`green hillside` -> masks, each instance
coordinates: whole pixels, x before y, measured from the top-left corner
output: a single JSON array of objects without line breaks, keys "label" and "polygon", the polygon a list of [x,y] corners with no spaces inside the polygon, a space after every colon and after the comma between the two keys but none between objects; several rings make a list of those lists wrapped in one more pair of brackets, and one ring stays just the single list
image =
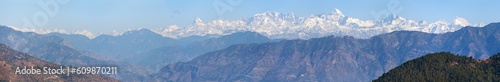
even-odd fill
[{"label": "green hillside", "polygon": [[500,82],[500,54],[496,54],[487,59],[481,60],[477,60],[470,57],[463,56],[459,56],[448,52],[442,52],[438,53],[428,54],[422,57],[408,61],[384,74],[373,82],[436,82]]}]

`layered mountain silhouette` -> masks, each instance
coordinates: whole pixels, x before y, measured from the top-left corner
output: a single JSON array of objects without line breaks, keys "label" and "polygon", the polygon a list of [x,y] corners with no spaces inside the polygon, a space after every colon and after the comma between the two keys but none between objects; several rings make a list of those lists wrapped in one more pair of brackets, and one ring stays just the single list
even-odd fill
[{"label": "layered mountain silhouette", "polygon": [[239,33],[234,33],[230,35],[223,36],[215,38],[212,38],[202,41],[193,42],[185,46],[168,46],[151,50],[147,52],[133,58],[127,60],[135,61],[133,60],[139,60],[137,63],[140,65],[148,66],[150,68],[155,70],[159,70],[162,67],[170,63],[181,61],[187,61],[189,60],[205,53],[217,50],[223,49],[231,45],[240,44],[262,43],[267,42],[275,42],[280,40],[275,39],[273,40],[254,32],[237,32]]},{"label": "layered mountain silhouette", "polygon": [[[43,60],[64,65],[87,66],[96,66],[109,65],[118,66],[122,68],[119,75],[114,77],[121,80],[136,81],[145,81],[149,79],[146,77],[152,70],[156,71],[169,63],[181,61],[187,61],[195,57],[211,51],[219,50],[235,44],[259,43],[273,41],[279,41],[269,39],[266,37],[254,32],[241,32],[223,36],[215,37],[209,35],[205,36],[194,36],[178,39],[173,39],[159,35],[147,29],[133,30],[118,36],[102,35],[92,39],[90,39],[82,35],[72,34],[51,33],[42,35],[28,32],[20,32],[7,27],[2,27],[4,36],[0,38],[0,43],[5,43],[15,47],[27,53],[34,53],[34,56]],[[45,56],[36,56],[38,55],[47,55]]]},{"label": "layered mountain silhouette", "polygon": [[46,34],[46,36],[57,36],[62,38],[66,40],[77,48],[84,51],[88,51],[96,53],[100,55],[104,55],[116,57],[126,55],[135,54],[148,51],[150,49],[159,48],[165,46],[167,46],[182,45],[179,43],[174,44],[174,40],[170,38],[164,37],[151,31],[147,29],[141,29],[139,30],[135,30],[124,33],[121,36],[102,35],[92,39],[86,37],[82,35],[72,34],[66,34],[56,33]]},{"label": "layered mountain silhouette", "polygon": [[340,37],[331,36],[306,40],[285,40],[278,42],[273,42],[257,44],[249,44],[233,45],[225,49],[207,53],[187,62],[179,62],[170,64],[164,67],[157,73],[150,75],[158,81],[339,81],[343,82],[348,81],[370,81],[380,76],[384,73],[406,61],[422,56],[428,53],[446,51],[480,59],[488,58],[491,54],[500,52],[500,23],[493,23],[482,27],[465,27],[457,31],[453,32],[438,34],[434,34],[412,31],[399,31],[383,34],[366,39],[358,39],[350,36]]},{"label": "layered mountain silhouette", "polygon": [[82,35],[73,34],[69,34],[53,33],[47,34],[44,36],[52,36],[61,37],[76,48],[80,50],[98,54],[100,56],[104,56],[110,59],[115,59],[121,61],[127,62],[135,65],[147,67],[149,71],[150,70],[158,70],[162,67],[170,63],[174,62],[183,61],[187,61],[193,58],[208,52],[222,49],[235,44],[261,43],[263,42],[278,41],[277,39],[275,40],[268,39],[267,37],[254,32],[239,32],[228,35],[218,36],[213,36],[209,35],[203,36],[193,36],[182,38],[174,39],[162,36],[153,32],[148,29],[140,29],[138,30],[132,30],[117,36],[101,35],[93,39],[89,39]]},{"label": "layered mountain silhouette", "polygon": [[500,54],[494,55],[487,59],[481,60],[472,59],[471,57],[461,56],[449,53],[450,52],[442,52],[436,53],[429,54],[419,58],[408,61],[384,74],[373,82],[436,82],[500,82]]},{"label": "layered mountain silhouette", "polygon": [[139,81],[147,80],[146,76],[148,73],[145,69],[138,66],[134,66],[124,62],[116,61],[112,60],[108,60],[108,58],[103,58],[100,56],[92,53],[79,51],[65,39],[55,36],[47,36],[34,33],[30,32],[20,32],[4,26],[0,26],[0,43],[8,46],[15,50],[28,54],[36,58],[49,62],[61,65],[68,66],[118,66],[121,68],[117,70],[121,73],[112,77],[122,80]]},{"label": "layered mountain silhouette", "polygon": [[35,81],[42,82],[62,82],[66,81],[77,82],[104,82],[102,81],[111,82],[117,82],[119,81],[110,77],[102,75],[97,75],[87,74],[89,75],[81,74],[83,75],[71,74],[70,76],[57,74],[15,74],[16,68],[18,67],[22,68],[25,66],[34,66],[34,68],[41,69],[44,67],[57,68],[61,65],[43,61],[36,58],[27,54],[19,52],[10,48],[6,45],[2,44],[0,44],[0,81],[3,82],[37,82]]},{"label": "layered mountain silhouette", "polygon": [[[0,42],[18,51],[29,54],[36,58],[49,62],[62,65],[83,66],[117,66],[121,67],[119,76],[112,76],[118,79],[128,81],[147,81],[151,80],[162,81],[370,81],[380,76],[384,73],[406,61],[423,56],[428,53],[446,51],[480,59],[487,59],[491,54],[500,52],[500,23],[493,23],[483,27],[466,27],[454,32],[435,34],[413,31],[398,31],[379,35],[366,39],[361,39],[349,36],[331,36],[306,40],[273,40],[254,32],[245,32],[217,37],[207,36],[193,36],[186,38],[175,39],[164,37],[147,29],[131,31],[118,36],[104,35],[91,39],[81,35],[71,35],[54,33],[42,35],[29,32],[20,32],[4,26],[0,26]],[[150,74],[152,70],[160,70],[154,74]]]}]

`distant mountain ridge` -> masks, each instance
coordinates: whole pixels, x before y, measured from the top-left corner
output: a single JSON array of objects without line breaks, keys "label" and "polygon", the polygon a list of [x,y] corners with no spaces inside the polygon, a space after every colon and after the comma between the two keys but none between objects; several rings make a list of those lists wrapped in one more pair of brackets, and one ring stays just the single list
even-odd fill
[{"label": "distant mountain ridge", "polygon": [[193,36],[180,39],[175,39],[164,37],[160,35],[155,33],[148,29],[142,29],[130,31],[121,35],[116,36],[102,35],[92,39],[86,38],[82,35],[72,34],[71,35],[58,33],[54,33],[44,34],[46,36],[51,37],[61,37],[76,49],[97,54],[91,56],[105,56],[109,59],[113,59],[145,67],[150,68],[151,71],[155,71],[167,64],[180,61],[187,61],[195,57],[203,54],[207,52],[213,51],[225,48],[231,45],[238,44],[259,43],[275,41],[279,41],[279,39],[268,39],[267,37],[254,32],[239,32],[228,35],[218,36],[212,36],[208,35],[204,36]]},{"label": "distant mountain ridge", "polygon": [[212,52],[199,56],[188,62],[179,62],[170,64],[164,67],[157,73],[150,75],[161,81],[309,81],[329,81],[352,82],[360,81],[364,82],[372,80],[378,77],[384,73],[406,61],[422,56],[428,53],[447,51],[484,60],[494,53],[500,52],[500,23],[492,23],[482,27],[465,27],[457,31],[439,34],[435,34],[413,31],[398,31],[379,35],[366,39],[360,39],[349,36],[340,37],[334,36],[304,40],[285,40],[278,42],[255,44],[250,44],[234,45],[224,49]]},{"label": "distant mountain ridge", "polygon": [[[457,17],[451,22],[440,20],[435,22],[417,21],[404,18],[395,14],[392,14],[386,17],[374,20],[363,20],[345,15],[340,10],[336,9],[330,13],[325,13],[301,17],[297,17],[294,13],[286,14],[275,12],[267,12],[256,14],[252,17],[248,18],[242,18],[238,20],[221,20],[203,21],[199,18],[195,19],[192,24],[185,26],[181,26],[173,25],[162,28],[152,29],[152,31],[165,37],[174,38],[178,39],[191,36],[197,36],[214,35],[219,36],[232,34],[232,33],[249,31],[258,33],[272,39],[306,39],[323,37],[332,35],[337,36],[353,36],[356,38],[362,38],[366,39],[376,35],[393,32],[394,31],[417,31],[429,33],[441,33],[452,32],[466,26],[471,26],[480,27],[485,25],[483,24],[469,24],[465,18]],[[86,36],[91,39],[96,37],[93,33],[87,30],[77,31],[70,33],[66,33],[66,31],[62,29],[48,30],[42,28],[38,29],[21,28],[9,26],[10,27],[22,32],[34,32],[42,34],[47,34],[53,32],[58,32],[64,34],[77,34]],[[109,36],[119,36],[134,30],[128,30],[127,32],[119,33],[115,31],[110,34],[103,34]],[[101,32],[97,37],[103,35]]]},{"label": "distant mountain ridge", "polygon": [[40,68],[41,69],[44,67],[56,68],[61,65],[59,65],[43,61],[36,58],[27,54],[16,51],[10,48],[6,45],[0,43],[0,81],[3,82],[11,82],[9,81],[18,82],[29,82],[42,81],[61,82],[65,81],[82,82],[87,81],[85,82],[99,81],[114,82],[118,82],[118,80],[112,78],[107,76],[101,75],[83,75],[71,74],[71,76],[56,74],[50,75],[52,74],[15,74],[15,68],[19,67],[22,68],[25,66],[29,67],[32,66],[36,69]]},{"label": "distant mountain ridge", "polygon": [[[231,20],[216,20],[205,22],[198,18],[194,22],[194,23],[185,27],[181,27],[174,25],[164,28],[156,29],[155,31],[164,36],[169,37],[176,38],[194,35],[215,34],[221,35],[228,34],[240,31],[250,31],[259,33],[272,39],[280,38],[287,39],[304,39],[324,37],[332,35],[337,36],[352,36],[356,38],[368,38],[377,35],[397,31],[417,31],[429,33],[443,33],[456,31],[462,27],[471,25],[464,18],[456,17],[452,23],[442,20],[428,23],[425,21],[418,21],[406,19],[395,14],[392,14],[386,17],[375,20],[362,20],[344,15],[340,10],[336,9],[333,12],[313,15],[302,17],[296,17],[293,13],[289,14],[284,14],[277,12],[266,12],[259,14],[257,14],[250,18],[243,18],[239,20],[229,21]],[[483,26],[479,24],[473,26]]]},{"label": "distant mountain ridge", "polygon": [[[125,79],[133,81],[141,81],[146,79],[145,76],[144,69],[138,69],[138,67],[135,67],[122,62],[110,60],[103,60],[94,55],[94,53],[88,53],[81,51],[77,50],[75,46],[74,46],[69,42],[63,38],[56,36],[46,36],[31,32],[21,32],[5,26],[0,26],[0,43],[8,46],[13,49],[21,52],[26,53],[41,60],[61,65],[82,66],[119,66],[123,69],[119,69],[120,73],[119,75],[113,76],[114,77],[121,80]],[[132,72],[131,69],[134,69],[135,72]],[[81,36],[80,34],[76,36]]]},{"label": "distant mountain ridge", "polygon": [[276,39],[269,39],[266,37],[257,33],[251,32],[237,32],[239,33],[234,33],[230,35],[221,36],[221,37],[207,39],[202,41],[196,42],[191,43],[185,46],[166,46],[161,48],[153,49],[145,53],[140,54],[137,56],[132,57],[128,60],[139,60],[139,65],[142,65],[157,70],[166,65],[170,63],[172,63],[182,61],[188,61],[200,55],[204,54],[208,52],[214,51],[226,48],[231,45],[240,44],[250,44],[270,42],[275,42],[280,40]]},{"label": "distant mountain ridge", "polygon": [[211,38],[210,36],[193,36],[180,39],[173,39],[168,37],[164,37],[148,29],[142,29],[138,30],[133,30],[118,36],[102,35],[92,39],[86,37],[82,35],[74,34],[69,34],[53,33],[45,34],[43,35],[48,37],[53,36],[62,38],[77,49],[80,50],[94,53],[98,55],[107,56],[112,57],[118,59],[123,59],[131,56],[132,55],[136,55],[148,52],[149,50],[163,47],[168,46],[185,46],[194,42],[202,41]]},{"label": "distant mountain ridge", "polygon": [[90,51],[95,53],[99,53],[101,55],[105,55],[116,56],[125,54],[136,53],[140,53],[146,51],[150,49],[157,48],[169,45],[174,44],[173,39],[166,37],[162,37],[162,36],[151,31],[147,29],[143,29],[139,30],[136,30],[127,32],[122,35],[118,36],[116,36],[102,35],[92,39],[86,38],[82,38],[82,36],[80,35],[69,35],[65,34],[55,33],[46,34],[46,36],[58,36],[63,38],[76,47],[81,49],[82,50]]}]

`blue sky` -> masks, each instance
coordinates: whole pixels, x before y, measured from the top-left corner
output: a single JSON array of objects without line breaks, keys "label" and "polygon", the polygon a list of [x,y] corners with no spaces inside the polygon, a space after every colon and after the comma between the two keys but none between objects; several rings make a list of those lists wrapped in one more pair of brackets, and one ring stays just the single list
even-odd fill
[{"label": "blue sky", "polygon": [[[70,32],[74,30],[81,30],[86,29],[96,33],[102,32],[109,33],[113,30],[120,31],[125,31],[129,28],[160,28],[172,25],[185,26],[192,23],[198,17],[205,21],[217,19],[236,20],[240,18],[251,17],[258,13],[269,11],[275,11],[283,13],[293,13],[299,17],[302,17],[315,14],[329,13],[336,9],[341,10],[345,15],[366,20],[372,20],[380,18],[387,14],[394,13],[406,18],[414,20],[425,20],[429,22],[444,20],[450,22],[457,16],[465,18],[472,24],[484,22],[483,23],[499,22],[500,18],[500,10],[499,0],[0,0],[0,24],[5,25],[20,27],[53,29],[57,28],[64,29]],[[58,6],[59,10],[51,16],[42,8],[47,6],[42,3],[54,4]],[[34,21],[40,21],[30,26],[26,26],[25,20],[35,23]],[[50,6],[49,9],[54,9],[54,6]],[[44,12],[46,18],[42,17]],[[230,9],[223,11],[221,9]],[[39,19],[34,20],[34,17]]]}]

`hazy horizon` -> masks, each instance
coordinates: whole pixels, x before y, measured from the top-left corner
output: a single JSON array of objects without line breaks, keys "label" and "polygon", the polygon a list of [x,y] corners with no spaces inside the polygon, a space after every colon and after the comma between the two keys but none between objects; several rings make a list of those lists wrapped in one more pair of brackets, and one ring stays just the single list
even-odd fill
[{"label": "hazy horizon", "polygon": [[[500,19],[497,15],[500,11],[493,11],[497,8],[494,3],[498,3],[500,1],[487,1],[447,0],[443,1],[421,0],[385,0],[381,1],[363,0],[358,0],[340,1],[336,0],[304,1],[298,0],[276,1],[260,0],[256,1],[238,0],[233,1],[229,0],[206,0],[194,1],[172,0],[141,1],[133,0],[116,0],[96,1],[74,0],[43,0],[37,1],[19,0],[13,1],[2,1],[0,11],[9,11],[0,16],[0,24],[5,25],[18,27],[44,29],[63,29],[68,32],[87,30],[95,34],[105,33],[110,35],[113,31],[122,32],[129,30],[127,29],[144,28],[152,29],[159,28],[164,28],[171,25],[176,25],[180,27],[186,26],[194,22],[196,18],[200,18],[205,22],[219,19],[226,20],[237,20],[241,18],[248,18],[260,13],[271,11],[272,12],[277,12],[286,14],[293,13],[298,17],[305,17],[316,14],[329,13],[337,9],[341,10],[345,15],[363,20],[375,20],[381,18],[389,14],[396,14],[408,19],[415,20],[423,20],[429,22],[444,20],[451,23],[457,17],[461,17],[467,19],[470,24],[498,22],[494,20]],[[32,25],[26,25],[27,20]]]}]

